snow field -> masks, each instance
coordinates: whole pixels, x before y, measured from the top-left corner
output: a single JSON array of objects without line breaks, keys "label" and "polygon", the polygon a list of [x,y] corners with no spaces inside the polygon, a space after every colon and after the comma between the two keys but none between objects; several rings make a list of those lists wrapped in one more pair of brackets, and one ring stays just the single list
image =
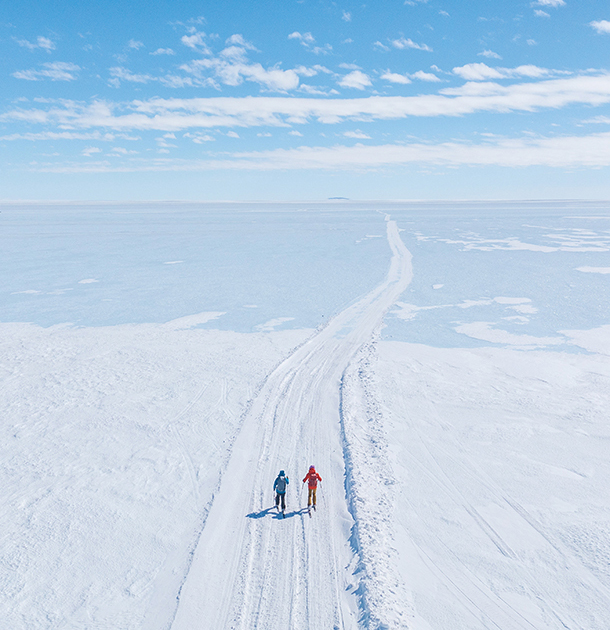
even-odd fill
[{"label": "snow field", "polygon": [[145,612],[153,609],[164,618],[171,612],[202,517],[212,498],[246,404],[267,372],[308,335],[310,331],[287,331],[262,335],[200,330],[179,330],[184,322],[175,325],[149,325],[96,328],[56,327],[45,329],[29,324],[0,324],[2,393],[0,415],[3,419],[0,467],[3,501],[0,522],[3,533],[0,607],[6,628],[141,628]]},{"label": "snow field", "polygon": [[417,611],[432,627],[475,630],[480,628],[535,629],[583,628],[599,630],[610,627],[610,546],[608,539],[610,464],[607,456],[610,367],[606,356],[500,349],[440,349],[398,342],[379,342],[377,361],[368,373],[384,417],[395,484],[391,490],[400,571],[412,594]]},{"label": "snow field", "polygon": [[[509,207],[432,209],[386,204],[349,207],[333,215],[325,206],[304,213],[279,205],[277,212],[244,207],[117,212],[70,209],[55,214],[3,212],[6,273],[0,281],[1,317],[46,324],[70,320],[91,326],[0,323],[1,458],[0,612],[9,628],[231,629],[312,628],[387,630],[571,629],[606,630],[610,627],[608,408],[610,389],[607,260],[610,217],[569,204],[564,208]],[[323,477],[316,514],[307,516],[301,479],[312,462]],[[286,518],[280,520],[273,507],[272,482],[281,467],[290,477]],[[386,280],[379,270],[383,246],[393,254]],[[378,238],[386,211],[387,240]],[[278,331],[311,323],[318,329]],[[15,235],[26,238],[32,261]],[[334,271],[321,281],[321,266]],[[118,255],[129,244],[128,258]]]}]

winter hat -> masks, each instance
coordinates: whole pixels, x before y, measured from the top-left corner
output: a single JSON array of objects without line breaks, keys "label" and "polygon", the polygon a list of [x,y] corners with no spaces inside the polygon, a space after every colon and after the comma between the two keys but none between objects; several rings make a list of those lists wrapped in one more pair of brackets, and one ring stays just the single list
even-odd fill
[{"label": "winter hat", "polygon": [[315,466],[313,465],[311,465],[309,469],[311,472],[311,470],[315,470]]},{"label": "winter hat", "polygon": [[284,470],[280,470],[279,475],[280,476],[285,476]]}]

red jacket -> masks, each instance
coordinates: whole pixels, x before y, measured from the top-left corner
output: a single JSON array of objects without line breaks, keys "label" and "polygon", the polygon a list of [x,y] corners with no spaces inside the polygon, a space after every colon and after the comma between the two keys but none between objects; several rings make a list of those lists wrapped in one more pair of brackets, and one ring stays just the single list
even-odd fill
[{"label": "red jacket", "polygon": [[308,480],[308,488],[317,488],[317,482],[322,480],[321,476],[314,470],[309,470],[303,481],[304,484]]}]

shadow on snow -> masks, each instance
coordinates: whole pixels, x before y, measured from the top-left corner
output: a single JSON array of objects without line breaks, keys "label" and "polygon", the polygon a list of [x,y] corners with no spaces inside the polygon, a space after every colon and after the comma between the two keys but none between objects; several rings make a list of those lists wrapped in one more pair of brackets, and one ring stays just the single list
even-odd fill
[{"label": "shadow on snow", "polygon": [[286,512],[282,517],[282,512],[277,512],[275,506],[273,506],[258,512],[253,512],[246,515],[247,518],[256,519],[264,518],[271,513],[275,519],[283,520],[285,518],[290,518],[299,515],[307,514],[308,510],[306,507],[298,510],[294,510],[290,512]]}]

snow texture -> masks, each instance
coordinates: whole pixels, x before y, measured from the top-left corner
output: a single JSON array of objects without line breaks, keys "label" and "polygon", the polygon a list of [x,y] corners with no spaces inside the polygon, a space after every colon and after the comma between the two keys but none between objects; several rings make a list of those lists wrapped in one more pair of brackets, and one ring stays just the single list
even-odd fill
[{"label": "snow texture", "polygon": [[[0,518],[0,611],[4,626],[12,630],[74,628],[170,630],[217,629],[517,630],[606,629],[610,626],[610,465],[607,455],[610,396],[610,289],[607,278],[610,231],[609,204],[566,202],[514,204],[241,204],[2,208],[0,300],[0,490],[3,508]],[[317,510],[309,516],[301,480],[312,463],[321,474]],[[280,468],[290,476],[285,519],[274,510],[272,484]]]}]

